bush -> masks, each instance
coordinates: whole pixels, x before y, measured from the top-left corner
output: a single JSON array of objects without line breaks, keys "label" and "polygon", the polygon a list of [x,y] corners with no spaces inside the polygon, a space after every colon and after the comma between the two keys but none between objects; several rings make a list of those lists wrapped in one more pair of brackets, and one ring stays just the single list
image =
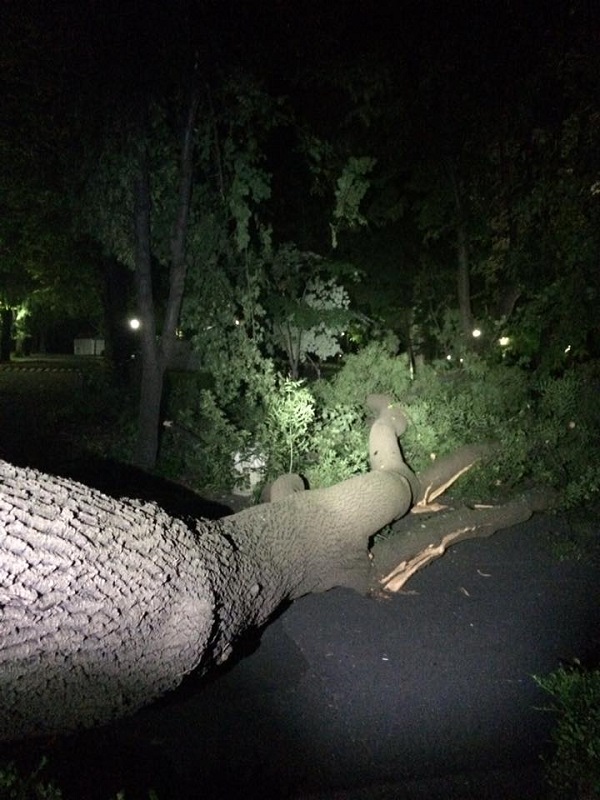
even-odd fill
[{"label": "bush", "polygon": [[394,355],[393,344],[374,342],[349,357],[333,378],[308,384],[286,379],[274,371],[271,361],[256,362],[237,380],[238,394],[232,400],[230,380],[226,394],[221,394],[217,385],[211,392],[188,383],[186,390],[171,391],[167,415],[177,423],[165,434],[160,465],[172,475],[183,474],[191,485],[229,489],[233,482],[232,458],[235,451],[244,454],[260,453],[265,459],[268,480],[288,470],[303,473],[313,488],[328,485],[367,469],[367,394],[388,392],[405,409],[411,423],[401,443],[407,461],[418,474],[435,459],[469,443],[496,442],[494,458],[467,473],[452,490],[466,499],[491,500],[525,484],[549,484],[561,492],[565,508],[589,501],[600,491],[600,467],[592,458],[589,443],[600,440],[600,405],[596,400],[600,377],[596,365],[577,366],[560,376],[540,379],[516,366],[486,363],[474,354],[460,367],[449,367],[447,362],[422,366],[412,381],[406,357]]},{"label": "bush", "polygon": [[192,486],[218,490],[231,490],[235,481],[233,454],[245,451],[249,444],[250,432],[237,427],[224,410],[220,408],[213,392],[207,389],[198,389],[197,394],[188,395],[186,391],[183,399],[175,394],[171,398],[170,406],[167,411],[168,420],[163,434],[158,467],[162,473],[168,477],[177,478]]},{"label": "bush", "polygon": [[405,355],[395,356],[396,343],[392,340],[384,342],[372,342],[361,349],[358,353],[347,355],[342,367],[330,381],[318,381],[314,386],[315,393],[321,403],[326,407],[343,406],[355,407],[364,405],[366,396],[373,393],[390,393],[398,397],[402,396],[411,388],[410,371],[408,361]]},{"label": "bush", "polygon": [[265,414],[264,421],[257,432],[257,436],[262,452],[268,454],[268,472],[273,478],[282,473],[298,471],[309,446],[309,436],[315,416],[315,398],[303,382],[278,375],[273,390],[264,400]]},{"label": "bush", "polygon": [[[0,800],[63,800],[62,790],[53,782],[42,779],[40,775],[46,767],[47,761],[44,756],[37,768],[28,775],[24,775],[13,762],[0,764]],[[148,800],[159,800],[158,796],[153,789],[149,789],[147,794]],[[111,800],[126,800],[126,794],[120,790]]]},{"label": "bush", "polygon": [[553,704],[547,709],[556,715],[556,721],[552,736],[554,755],[545,761],[547,778],[555,799],[566,800],[600,798],[600,670],[586,671],[579,668],[561,668],[543,677],[533,676],[539,686],[553,698]]},{"label": "bush", "polygon": [[47,763],[44,757],[38,767],[28,776],[22,776],[12,762],[0,766],[0,799],[5,800],[62,800],[63,794],[53,783],[41,779],[40,774]]},{"label": "bush", "polygon": [[368,469],[366,414],[365,407],[339,404],[329,408],[321,408],[313,426],[309,443],[309,455],[303,466],[303,473],[312,488],[326,487],[337,483],[356,474],[364,472]]}]

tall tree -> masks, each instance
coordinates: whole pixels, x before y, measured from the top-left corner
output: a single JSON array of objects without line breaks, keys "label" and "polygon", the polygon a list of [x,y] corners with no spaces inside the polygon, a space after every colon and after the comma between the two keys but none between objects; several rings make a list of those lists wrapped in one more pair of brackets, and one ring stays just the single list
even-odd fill
[{"label": "tall tree", "polygon": [[158,451],[160,411],[165,371],[173,355],[182,303],[186,276],[186,243],[191,204],[194,161],[194,138],[196,121],[200,99],[197,88],[193,88],[189,101],[182,133],[177,200],[170,241],[169,289],[160,337],[157,336],[156,314],[152,286],[151,180],[147,152],[147,122],[145,113],[140,131],[138,160],[135,168],[133,192],[134,201],[135,279],[138,306],[141,322],[142,372],[140,390],[138,431],[134,459],[142,468],[152,469],[155,465]]}]

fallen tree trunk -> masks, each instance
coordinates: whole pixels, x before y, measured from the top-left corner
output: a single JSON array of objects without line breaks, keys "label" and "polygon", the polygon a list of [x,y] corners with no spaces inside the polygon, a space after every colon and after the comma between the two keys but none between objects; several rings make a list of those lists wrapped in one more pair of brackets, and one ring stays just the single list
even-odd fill
[{"label": "fallen tree trunk", "polygon": [[[378,529],[407,513],[413,501],[408,468],[397,454],[390,464],[374,455],[373,470],[326,489],[298,493],[293,491],[275,502],[259,505],[217,521],[176,519],[154,504],[110,498],[79,483],[0,462],[0,740],[59,733],[105,723],[130,713],[176,686],[195,668],[203,672],[225,660],[246,630],[263,626],[284,602],[370,575],[368,542]],[[376,452],[379,439],[388,448],[403,430],[401,411],[383,407],[371,437]]]},{"label": "fallen tree trunk", "polygon": [[[177,519],[152,503],[115,499],[73,481],[0,462],[0,740],[68,732],[105,723],[132,712],[179,685],[184,676],[194,670],[204,673],[228,658],[242,634],[264,625],[281,605],[305,594],[344,585],[366,593],[374,588],[399,589],[412,574],[453,543],[472,536],[488,535],[501,524],[513,524],[533,507],[522,500],[502,513],[465,511],[430,519],[408,511],[432,511],[435,497],[488,450],[467,449],[439,462],[420,482],[404,462],[397,440],[407,427],[404,413],[385,396],[376,396],[369,403],[376,416],[369,436],[370,471],[323,490],[304,491],[300,480],[287,475],[266,493],[273,500],[216,521]],[[390,523],[395,523],[394,538],[375,544],[372,558],[368,548],[375,534]]]}]

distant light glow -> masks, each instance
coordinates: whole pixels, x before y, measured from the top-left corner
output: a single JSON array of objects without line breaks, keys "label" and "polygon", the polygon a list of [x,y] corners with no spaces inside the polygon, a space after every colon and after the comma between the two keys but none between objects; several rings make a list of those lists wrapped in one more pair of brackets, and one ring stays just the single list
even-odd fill
[{"label": "distant light glow", "polygon": [[565,355],[571,351],[571,346],[570,343],[564,350]]},{"label": "distant light glow", "polygon": [[129,321],[129,325],[132,330],[137,330],[139,329],[141,324],[139,319],[135,318],[131,318]]},{"label": "distant light glow", "polygon": [[451,354],[447,354],[449,355],[446,355],[446,359],[449,361],[453,360],[452,359],[452,355]]},{"label": "distant light glow", "polygon": [[499,345],[502,347],[507,347],[510,343],[510,337],[506,336],[502,336],[498,341]]},{"label": "distant light glow", "polygon": [[472,336],[475,338],[479,338],[482,334],[482,332],[479,328],[475,328],[472,332]]}]

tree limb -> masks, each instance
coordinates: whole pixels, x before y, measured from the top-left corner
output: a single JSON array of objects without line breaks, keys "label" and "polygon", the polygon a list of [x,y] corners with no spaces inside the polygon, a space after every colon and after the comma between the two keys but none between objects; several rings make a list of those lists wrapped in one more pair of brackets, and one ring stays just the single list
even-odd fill
[{"label": "tree limb", "polygon": [[533,513],[551,508],[556,500],[555,494],[548,490],[531,490],[504,504],[493,506],[453,509],[426,518],[409,515],[393,524],[391,535],[375,543],[372,549],[374,573],[371,589],[398,592],[416,572],[443,555],[450,546],[467,539],[488,537],[497,532],[525,521],[531,517]]}]

